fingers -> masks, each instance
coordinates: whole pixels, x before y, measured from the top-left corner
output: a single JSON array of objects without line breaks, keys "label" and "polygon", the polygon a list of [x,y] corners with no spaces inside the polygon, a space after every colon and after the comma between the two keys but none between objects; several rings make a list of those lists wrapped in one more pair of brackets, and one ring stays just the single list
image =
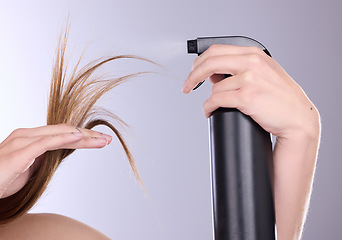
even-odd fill
[{"label": "fingers", "polygon": [[[75,135],[81,134],[82,137],[77,141],[73,142],[68,142],[68,141],[64,144],[59,146],[59,149],[84,149],[97,148],[101,148],[109,144],[108,140],[109,139],[100,135],[99,136],[101,137],[89,137],[85,136],[82,132],[74,132],[59,134],[42,136],[28,137],[20,137],[14,138],[8,141],[5,145],[1,147],[1,155],[3,156],[8,154],[12,152],[25,147],[44,138],[50,139],[48,137],[63,136],[61,137],[68,136],[68,134],[77,134]],[[68,140],[68,138],[65,139]]]},{"label": "fingers", "polygon": [[8,142],[13,141],[13,139],[21,138],[23,141],[23,138],[32,138],[32,141],[35,141],[34,137],[39,137],[64,133],[75,132],[81,132],[85,137],[89,137],[106,138],[109,144],[112,140],[112,136],[95,131],[87,129],[82,128],[78,128],[74,126],[67,124],[59,124],[57,125],[51,125],[34,128],[25,128],[17,129],[14,131],[12,133],[2,144],[2,146],[6,145]]},{"label": "fingers", "polygon": [[219,92],[229,91],[238,90],[243,84],[243,79],[242,79],[238,76],[230,76],[232,77],[224,78],[216,83],[212,86],[212,94]]},{"label": "fingers", "polygon": [[82,139],[76,142],[68,143],[62,146],[60,146],[60,149],[87,149],[98,148],[102,148],[109,144],[107,138],[101,137],[83,137]]},{"label": "fingers", "polygon": [[184,93],[188,93],[200,82],[201,82],[207,78],[213,76],[212,81],[217,82],[219,78],[216,74],[228,74],[235,75],[240,74],[254,67],[258,67],[258,63],[262,62],[267,55],[259,48],[255,47],[244,47],[234,46],[218,45],[214,45],[211,47],[199,57],[195,60],[193,68],[186,80],[183,86],[182,90]]},{"label": "fingers", "polygon": [[32,143],[23,149],[26,151],[25,149],[29,149],[27,154],[30,155],[31,152],[34,156],[38,156],[42,154],[47,151],[60,149],[73,148],[77,147],[78,148],[99,148],[104,147],[107,143],[107,138],[89,137],[84,137],[83,133],[77,132],[72,132],[70,133],[65,133],[54,135],[45,136]]},{"label": "fingers", "polygon": [[[271,78],[269,75],[270,70],[269,66],[272,65],[272,60],[258,47],[247,47],[220,45],[213,45],[194,61],[193,68],[186,80],[182,89],[183,93],[188,93],[200,82],[210,77],[210,81],[214,84],[212,88],[212,94],[203,105],[203,111],[206,117],[209,117],[213,111],[220,107],[233,108],[238,109],[246,114],[251,112],[250,105],[253,98],[261,94],[258,90],[267,88],[267,82],[258,82],[258,79],[265,79],[258,76],[265,73],[266,69],[267,79]],[[232,76],[228,78],[223,77],[230,73]]]},{"label": "fingers", "polygon": [[[62,125],[48,126],[31,129],[20,129],[13,132],[10,137],[6,139],[6,143],[0,143],[0,198],[9,185],[14,181],[19,182],[16,179],[20,176],[27,173],[27,171],[34,163],[36,159],[47,151],[61,149],[99,148],[106,146],[112,140],[111,136],[87,129],[77,129],[74,127],[63,124]],[[12,192],[12,194],[18,190],[13,184]],[[23,178],[27,180],[26,174]],[[21,184],[19,189],[25,184]]]},{"label": "fingers", "polygon": [[245,64],[242,64],[243,58],[235,56],[228,55],[220,56],[212,56],[203,61],[201,65],[196,66],[190,73],[183,86],[182,91],[185,93],[189,93],[196,85],[214,74],[230,74],[234,75],[238,73],[238,72],[243,70],[240,68]]},{"label": "fingers", "polygon": [[202,64],[202,62],[206,59],[211,56],[234,55],[256,54],[258,54],[265,55],[262,49],[258,47],[254,47],[238,46],[230,45],[214,44],[216,45],[211,45],[208,49],[195,59],[193,66],[193,68]]},{"label": "fingers", "polygon": [[22,171],[26,171],[29,166],[33,163],[32,159],[34,159],[41,155],[47,151],[62,149],[90,148],[101,148],[107,145],[107,138],[88,137],[84,137],[83,133],[77,132],[71,132],[69,133],[65,133],[54,135],[44,136],[39,138],[35,141],[16,151],[5,156],[4,159],[8,159],[13,167],[12,169],[17,173],[22,173]]},{"label": "fingers", "polygon": [[220,107],[231,108],[240,108],[240,102],[238,96],[238,91],[221,91],[223,92],[218,92],[214,93],[204,102],[203,106],[203,110],[204,114],[207,118],[210,117],[211,113]]},{"label": "fingers", "polygon": [[79,132],[71,132],[69,133],[65,133],[54,135],[44,136],[22,148],[14,152],[13,156],[14,155],[13,159],[35,159],[36,157],[41,155],[47,151],[52,150],[60,149],[64,146],[79,141],[83,138],[83,134]]},{"label": "fingers", "polygon": [[[11,152],[6,155],[1,150],[0,173],[0,197],[4,194],[8,187],[14,180],[18,179],[24,181],[19,183],[18,180],[15,185],[12,185],[11,190],[7,191],[6,194],[10,195],[16,192],[24,186],[29,176],[29,172],[27,171],[33,164],[38,156],[40,156],[47,151],[52,150],[60,149],[66,146],[71,145],[76,142],[80,142],[85,136],[80,132],[71,132],[54,135],[44,136],[39,138],[27,145],[21,148]],[[96,147],[101,147],[107,144],[107,138],[102,138],[101,142],[98,138],[88,138],[88,141],[84,141],[85,145],[90,144],[89,146]]]},{"label": "fingers", "polygon": [[112,136],[99,132],[96,131],[83,128],[75,128],[79,131],[83,133],[86,138],[105,138],[107,140],[107,144],[110,144],[112,140]]},{"label": "fingers", "polygon": [[63,146],[67,144],[81,140],[83,138],[83,134],[79,132],[71,133],[66,133],[55,135],[46,136],[42,137],[31,143],[21,148],[11,152],[5,155],[2,151],[1,154],[1,164],[5,164],[7,170],[5,171],[13,177],[26,171],[34,162],[34,160],[45,152],[49,150],[53,150],[58,149]]},{"label": "fingers", "polygon": [[21,129],[23,130],[23,134],[27,134],[29,136],[33,136],[52,135],[61,133],[65,133],[75,131],[80,131],[87,137],[106,137],[110,142],[111,140],[111,136],[106,134],[101,133],[96,131],[83,128],[78,128],[74,126],[67,124],[59,124],[57,125],[49,125],[36,128],[25,129]]}]

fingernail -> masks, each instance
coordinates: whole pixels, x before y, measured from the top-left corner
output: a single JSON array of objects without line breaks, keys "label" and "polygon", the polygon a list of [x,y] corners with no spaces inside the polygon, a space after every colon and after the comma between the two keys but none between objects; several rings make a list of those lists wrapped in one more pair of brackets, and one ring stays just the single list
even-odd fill
[{"label": "fingernail", "polygon": [[109,135],[102,133],[102,135],[106,138],[108,143],[106,144],[110,144],[112,140],[112,136],[110,135]]},{"label": "fingernail", "polygon": [[112,141],[112,137],[110,135],[108,140],[107,138],[107,145],[109,145]]}]

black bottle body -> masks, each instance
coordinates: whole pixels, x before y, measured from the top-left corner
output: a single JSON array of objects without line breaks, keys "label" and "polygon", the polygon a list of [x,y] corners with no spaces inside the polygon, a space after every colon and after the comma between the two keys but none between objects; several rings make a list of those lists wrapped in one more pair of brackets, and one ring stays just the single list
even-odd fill
[{"label": "black bottle body", "polygon": [[275,217],[271,183],[272,159],[272,147],[270,134],[260,127],[254,120],[235,109],[227,108],[219,108],[209,117],[209,126],[211,161],[212,191],[214,231],[215,240],[275,240]]}]

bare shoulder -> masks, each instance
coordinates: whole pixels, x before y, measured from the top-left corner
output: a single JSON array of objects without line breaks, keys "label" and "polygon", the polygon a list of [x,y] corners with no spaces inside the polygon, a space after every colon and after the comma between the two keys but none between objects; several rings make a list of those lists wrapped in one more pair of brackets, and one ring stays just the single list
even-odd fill
[{"label": "bare shoulder", "polygon": [[50,214],[45,213],[41,214],[27,214],[20,218],[14,222],[4,226],[0,226],[0,239],[5,240],[55,240],[59,239],[68,240],[76,240],[80,239],[85,240],[108,240],[110,239],[103,234],[87,225],[75,220],[65,216],[54,214]]}]

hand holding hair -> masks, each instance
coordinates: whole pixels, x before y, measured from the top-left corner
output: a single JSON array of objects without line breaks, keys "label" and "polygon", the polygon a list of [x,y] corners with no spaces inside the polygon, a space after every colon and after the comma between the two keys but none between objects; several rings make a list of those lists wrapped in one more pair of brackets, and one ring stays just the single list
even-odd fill
[{"label": "hand holding hair", "polygon": [[28,129],[18,129],[12,132],[0,145],[0,198],[5,198],[19,191],[27,182],[37,168],[44,159],[43,154],[47,151],[61,149],[101,148],[112,142],[112,137],[102,133],[86,129],[79,129],[67,124],[60,124],[58,125],[52,125]]},{"label": "hand holding hair", "polygon": [[79,148],[101,148],[111,141],[111,136],[89,130],[96,126],[103,125],[111,129],[123,148],[134,174],[141,185],[143,187],[134,159],[122,135],[113,125],[114,121],[122,126],[127,126],[119,117],[107,110],[96,106],[96,102],[107,92],[131,78],[145,72],[139,72],[117,78],[106,78],[101,74],[97,74],[101,67],[107,63],[123,59],[137,59],[149,62],[149,60],[130,55],[123,55],[96,59],[80,67],[82,55],[68,76],[65,62],[65,54],[69,30],[67,26],[65,33],[61,35],[57,49],[52,74],[47,113],[47,126],[30,129],[22,129],[14,131],[0,146],[0,225],[8,223],[23,215],[34,205],[45,190],[55,171],[63,160]]},{"label": "hand holding hair", "polygon": [[[199,83],[209,77],[213,84],[211,96],[203,103],[203,110],[206,117],[210,116],[213,111],[220,107],[235,108],[254,119],[260,126],[277,137],[277,140],[273,154],[273,187],[277,232],[277,239],[300,239],[303,227],[308,210],[313,181],[320,138],[320,117],[318,111],[301,88],[274,59],[268,56],[259,47],[247,47],[220,45],[212,45],[209,49],[199,56],[194,62],[192,70],[184,83],[182,91],[187,94]],[[231,74],[232,76],[224,79],[223,74]]]}]

